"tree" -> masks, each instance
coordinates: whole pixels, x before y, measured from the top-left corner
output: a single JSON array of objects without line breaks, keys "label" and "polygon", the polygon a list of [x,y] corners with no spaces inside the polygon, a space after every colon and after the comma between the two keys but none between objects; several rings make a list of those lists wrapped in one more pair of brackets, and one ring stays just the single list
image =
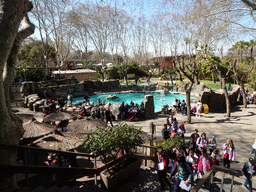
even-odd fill
[{"label": "tree", "polygon": [[154,60],[153,64],[156,70],[157,67],[159,71],[158,72],[160,77],[160,68],[161,64],[159,62],[155,61]]},{"label": "tree", "polygon": [[[19,61],[21,61],[25,63],[30,67],[49,67],[49,64],[52,63],[51,67],[52,66],[54,66],[53,63],[55,63],[56,59],[56,53],[54,47],[50,46],[50,45],[45,43],[41,41],[35,41],[28,44],[26,44],[19,50],[18,57]],[[45,50],[47,50],[47,62],[45,62]],[[48,66],[46,66],[46,63],[48,63]]]},{"label": "tree", "polygon": [[130,65],[124,62],[122,63],[120,63],[122,64],[118,66],[118,73],[121,77],[125,79],[126,83],[127,86],[128,84],[127,77],[128,71],[130,67]]},{"label": "tree", "polygon": [[[68,57],[73,43],[76,30],[74,28],[74,21],[68,17],[68,11],[72,9],[76,1],[66,0],[34,0],[35,8],[32,13],[36,22],[36,25],[39,31],[41,41],[49,45],[51,41],[56,51],[57,65],[59,66],[63,66],[65,61]],[[45,56],[47,59],[47,47],[45,47]]]},{"label": "tree", "polygon": [[201,64],[202,63],[196,63],[194,60],[191,64],[190,61],[186,66],[184,58],[179,59],[181,60],[176,60],[174,63],[174,68],[176,68],[180,74],[181,72],[185,77],[189,79],[189,81],[190,82],[186,83],[180,78],[182,83],[184,84],[184,89],[186,93],[187,113],[187,123],[191,123],[191,106],[190,101],[191,91],[192,87],[195,82],[195,78],[198,76]]},{"label": "tree", "polygon": [[244,108],[247,108],[247,102],[246,95],[244,87],[244,81],[245,81],[247,76],[253,71],[254,67],[254,60],[251,60],[251,66],[249,70],[246,69],[250,66],[243,64],[237,65],[237,60],[233,61],[229,61],[229,67],[232,68],[234,75],[235,78],[238,83],[239,84],[243,94],[243,102]]},{"label": "tree", "polygon": [[105,74],[107,70],[107,65],[103,64],[102,65],[96,66],[96,71],[98,72],[102,79],[103,82],[105,78]]},{"label": "tree", "polygon": [[221,89],[222,89],[225,96],[226,102],[226,109],[227,111],[226,116],[229,117],[231,116],[231,107],[228,92],[226,86],[226,80],[229,76],[230,74],[231,68],[228,62],[223,64],[220,59],[220,58],[216,56],[211,56],[213,57],[208,57],[207,59],[209,63],[209,68],[212,72],[213,73],[219,78]]},{"label": "tree", "polygon": [[[0,144],[5,145],[18,145],[20,138],[23,135],[22,122],[20,119],[13,115],[11,108],[9,91],[10,93],[10,85],[13,79],[14,75],[14,71],[17,58],[18,51],[23,40],[34,32],[34,25],[30,21],[27,14],[32,8],[33,6],[31,2],[27,0],[12,0],[8,1],[4,0],[1,0],[0,7],[1,12],[0,17],[0,47],[2,48],[0,54],[0,106],[1,110],[0,115],[0,133],[1,131],[0,140]],[[13,150],[0,148],[0,165],[12,165],[16,164],[17,150],[14,149]],[[9,174],[0,173],[0,178],[1,180],[0,185],[1,191],[12,191],[16,189],[15,175]]]}]

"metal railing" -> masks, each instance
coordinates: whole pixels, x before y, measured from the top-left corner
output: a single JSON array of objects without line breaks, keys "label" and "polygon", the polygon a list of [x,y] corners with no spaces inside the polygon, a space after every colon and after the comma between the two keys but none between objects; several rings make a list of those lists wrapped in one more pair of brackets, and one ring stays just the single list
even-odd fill
[{"label": "metal railing", "polygon": [[231,175],[232,176],[231,183],[231,188],[230,192],[232,192],[234,183],[234,176],[238,176],[238,172],[235,170],[229,169],[222,167],[214,165],[213,165],[207,173],[203,175],[202,179],[200,179],[196,185],[191,190],[191,192],[198,192],[202,187],[205,182],[210,178],[210,182],[211,186],[210,190],[212,190],[213,179],[214,177],[215,172],[217,172],[218,171],[223,173],[221,180],[220,192],[224,191],[223,190],[223,187],[224,183],[225,173],[227,173]]}]

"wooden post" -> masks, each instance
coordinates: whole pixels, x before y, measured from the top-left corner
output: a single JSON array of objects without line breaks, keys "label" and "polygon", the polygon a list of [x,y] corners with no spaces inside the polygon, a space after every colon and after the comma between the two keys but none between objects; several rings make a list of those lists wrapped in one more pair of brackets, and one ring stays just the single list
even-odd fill
[{"label": "wooden post", "polygon": [[234,191],[233,190],[234,177],[234,175],[232,175],[231,185],[231,189],[230,192]]},{"label": "wooden post", "polygon": [[[155,124],[154,126],[153,122],[151,122],[150,125],[151,138],[150,142],[150,146],[153,146],[153,137],[155,130]],[[153,150],[154,149],[150,148],[150,155],[152,158],[153,154]]]},{"label": "wooden post", "polygon": [[213,183],[214,175],[214,171],[211,175],[210,184],[210,191],[213,191],[212,186],[213,188]]},{"label": "wooden post", "polygon": [[[94,174],[95,185],[97,185],[97,174]],[[94,168],[96,169],[97,168],[96,161],[96,157],[94,157]]]},{"label": "wooden post", "polygon": [[223,186],[224,182],[225,172],[223,172],[221,183],[221,185],[220,192],[224,191],[223,190]]},{"label": "wooden post", "polygon": [[[145,148],[145,154],[147,157],[147,148]],[[147,159],[145,159],[145,168],[147,165]]]}]

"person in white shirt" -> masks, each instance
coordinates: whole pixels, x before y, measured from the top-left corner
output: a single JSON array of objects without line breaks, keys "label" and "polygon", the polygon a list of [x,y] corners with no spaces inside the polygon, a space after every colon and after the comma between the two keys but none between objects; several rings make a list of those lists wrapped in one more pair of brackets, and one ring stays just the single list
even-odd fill
[{"label": "person in white shirt", "polygon": [[200,100],[199,100],[197,104],[196,102],[196,106],[197,112],[196,113],[196,117],[199,116],[200,118],[200,112],[202,111],[200,111],[202,107],[202,104]]}]

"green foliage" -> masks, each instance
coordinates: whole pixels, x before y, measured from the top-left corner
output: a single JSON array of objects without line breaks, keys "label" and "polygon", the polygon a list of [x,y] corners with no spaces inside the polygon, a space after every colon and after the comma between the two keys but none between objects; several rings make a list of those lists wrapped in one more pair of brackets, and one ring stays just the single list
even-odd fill
[{"label": "green foliage", "polygon": [[146,71],[145,71],[141,69],[140,68],[138,63],[137,62],[133,62],[128,65],[130,66],[128,70],[128,74],[135,74],[136,76],[140,76],[140,77],[144,76],[148,76],[147,75]]},{"label": "green foliage", "polygon": [[141,128],[137,128],[133,125],[128,125],[124,123],[119,123],[119,124],[113,127],[107,128],[99,128],[92,133],[88,135],[87,139],[83,142],[85,148],[89,149],[93,155],[98,156],[102,156],[106,163],[106,160],[108,156],[113,156],[111,157],[116,158],[116,152],[117,152],[123,149],[127,152],[128,152],[132,149],[134,149],[138,146],[144,143],[144,142],[142,138],[142,133]]},{"label": "green foliage", "polygon": [[120,77],[120,75],[118,73],[118,68],[115,66],[111,66],[107,69],[106,73],[106,77],[107,75],[109,79],[119,79]]},{"label": "green foliage", "polygon": [[45,71],[43,69],[39,69],[33,68],[34,69],[29,69],[25,67],[22,67],[15,70],[14,77],[15,75],[15,79],[19,79],[22,78],[23,80],[27,79],[35,81],[39,81],[43,79],[40,79],[40,77],[44,77],[44,75]]},{"label": "green foliage", "polygon": [[23,46],[19,51],[18,56],[18,60],[23,62],[30,67],[45,67],[45,64],[44,57],[47,50],[48,57],[48,61],[50,61],[55,62],[56,58],[56,53],[54,47],[41,41],[35,41],[33,42],[32,42]]},{"label": "green foliage", "polygon": [[183,138],[179,137],[175,137],[174,139],[169,138],[169,139],[161,141],[157,141],[155,145],[157,146],[155,147],[161,147],[159,146],[163,147],[164,150],[168,150],[168,149],[172,148],[172,149],[179,145],[182,147],[185,147],[186,145],[185,140]]}]

